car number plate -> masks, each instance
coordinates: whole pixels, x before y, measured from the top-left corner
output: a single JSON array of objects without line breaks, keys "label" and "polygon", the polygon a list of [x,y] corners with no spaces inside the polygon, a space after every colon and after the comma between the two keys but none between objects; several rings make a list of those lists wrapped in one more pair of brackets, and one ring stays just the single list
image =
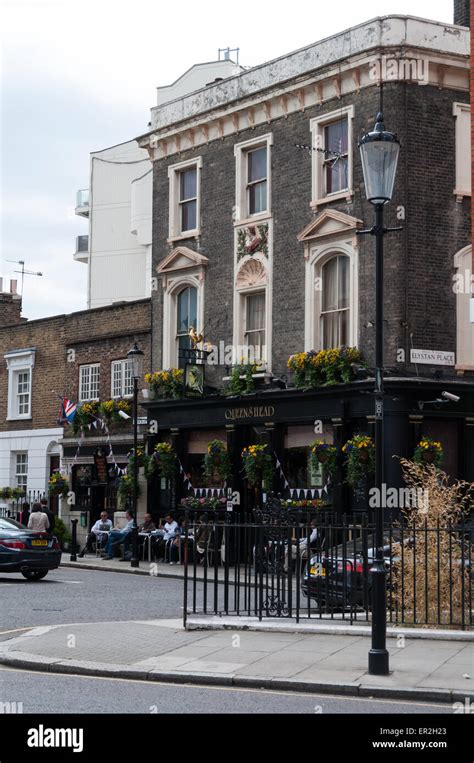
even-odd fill
[{"label": "car number plate", "polygon": [[320,577],[325,577],[326,575],[326,570],[321,562],[316,564],[311,566],[310,570],[310,574],[313,576]]},{"label": "car number plate", "polygon": [[32,546],[39,547],[47,547],[49,544],[50,543],[46,540],[32,540]]}]

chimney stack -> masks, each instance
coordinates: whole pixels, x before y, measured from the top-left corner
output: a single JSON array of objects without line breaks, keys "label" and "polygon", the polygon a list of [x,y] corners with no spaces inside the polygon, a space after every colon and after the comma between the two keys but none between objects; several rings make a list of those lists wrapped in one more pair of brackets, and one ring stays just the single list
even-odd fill
[{"label": "chimney stack", "polygon": [[12,279],[10,282],[10,292],[3,291],[4,279],[0,277],[0,327],[3,327],[11,325],[16,325],[23,322],[21,315],[21,297],[16,293],[17,281]]},{"label": "chimney stack", "polygon": [[454,24],[466,27],[470,27],[470,0],[454,0]]}]

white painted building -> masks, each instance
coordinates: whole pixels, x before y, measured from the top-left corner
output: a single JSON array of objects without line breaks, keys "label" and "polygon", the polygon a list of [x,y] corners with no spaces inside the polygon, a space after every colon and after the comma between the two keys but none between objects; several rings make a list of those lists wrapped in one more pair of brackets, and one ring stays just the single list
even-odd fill
[{"label": "white painted building", "polygon": [[77,236],[74,260],[88,265],[88,282],[87,305],[89,309],[109,305],[115,302],[137,300],[151,296],[151,255],[152,233],[151,227],[152,183],[152,170],[147,151],[138,148],[137,141],[133,140],[91,154],[90,173],[90,188],[77,193],[76,214],[89,220],[89,233]]},{"label": "white painted building", "polygon": [[[151,268],[152,229],[152,167],[147,150],[139,148],[135,139],[91,154],[89,188],[77,192],[76,214],[89,220],[88,232],[77,236],[74,260],[88,265],[88,282],[87,305],[89,309],[109,305],[115,302],[139,300],[151,296],[152,273]],[[183,97],[216,84],[243,71],[242,67],[228,59],[194,65],[171,85],[157,88],[157,106],[152,111],[152,116],[165,105],[180,101]]]}]

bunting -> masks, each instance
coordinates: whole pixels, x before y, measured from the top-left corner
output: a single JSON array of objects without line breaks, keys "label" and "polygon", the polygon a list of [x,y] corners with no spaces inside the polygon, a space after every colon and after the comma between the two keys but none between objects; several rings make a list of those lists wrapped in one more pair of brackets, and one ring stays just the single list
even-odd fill
[{"label": "bunting", "polygon": [[327,485],[322,488],[296,489],[294,488],[289,490],[291,499],[300,500],[305,500],[311,498],[322,498],[323,494],[328,494]]},{"label": "bunting", "polygon": [[281,464],[278,458],[275,453],[276,463],[276,468],[278,473],[282,480],[283,480],[285,489],[289,488],[289,484],[283,471],[282,465]]}]

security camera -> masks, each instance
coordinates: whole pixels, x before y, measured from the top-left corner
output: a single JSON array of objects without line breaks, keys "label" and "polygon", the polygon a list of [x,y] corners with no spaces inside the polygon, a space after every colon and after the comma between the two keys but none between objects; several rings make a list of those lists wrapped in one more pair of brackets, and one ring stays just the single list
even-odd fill
[{"label": "security camera", "polygon": [[118,413],[118,415],[122,418],[126,420],[130,420],[132,418],[122,410],[119,410]]},{"label": "security camera", "polygon": [[451,401],[457,403],[460,401],[460,397],[446,391],[443,391],[440,396],[446,400]]}]

